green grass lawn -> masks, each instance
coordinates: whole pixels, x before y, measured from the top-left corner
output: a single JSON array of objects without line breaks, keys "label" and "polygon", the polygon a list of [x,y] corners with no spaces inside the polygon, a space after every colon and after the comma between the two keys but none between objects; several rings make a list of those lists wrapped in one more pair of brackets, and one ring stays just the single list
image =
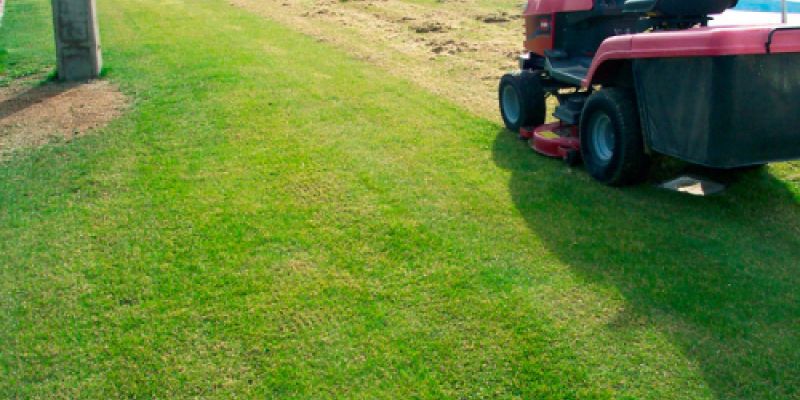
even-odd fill
[{"label": "green grass lawn", "polygon": [[0,24],[0,86],[6,85],[13,79],[38,73],[47,68],[51,68],[55,61],[52,33],[52,24],[47,23],[51,18],[50,3],[45,1],[27,1],[12,0],[10,3],[6,0],[5,13],[13,15],[9,18],[4,18]]},{"label": "green grass lawn", "polygon": [[[129,114],[92,136],[22,152],[0,166],[0,398],[155,398],[430,399],[787,399],[800,397],[800,193],[797,167],[788,163],[746,175],[721,197],[697,199],[644,187],[616,190],[594,183],[583,172],[537,156],[494,122],[483,120],[361,61],[220,1],[99,0],[107,75],[135,102]],[[14,76],[47,69],[52,51],[46,0],[11,0],[0,38],[0,48],[10,49],[3,68]]]}]

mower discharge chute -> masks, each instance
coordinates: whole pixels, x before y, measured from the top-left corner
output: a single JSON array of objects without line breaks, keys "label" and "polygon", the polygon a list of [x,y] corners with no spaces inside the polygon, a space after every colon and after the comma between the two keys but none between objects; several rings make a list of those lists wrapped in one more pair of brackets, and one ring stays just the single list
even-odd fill
[{"label": "mower discharge chute", "polygon": [[[499,93],[501,113],[507,128],[530,140],[533,148],[543,154],[574,162],[581,158],[591,176],[608,185],[634,184],[646,176],[651,154],[660,153],[707,167],[727,169],[757,165],[800,158],[800,27],[778,25],[708,27],[709,16],[736,6],[737,0],[529,0],[525,13],[526,28],[525,53],[520,59],[520,70],[501,78]],[[545,124],[547,96],[555,96],[559,103],[553,114],[558,122]]]}]

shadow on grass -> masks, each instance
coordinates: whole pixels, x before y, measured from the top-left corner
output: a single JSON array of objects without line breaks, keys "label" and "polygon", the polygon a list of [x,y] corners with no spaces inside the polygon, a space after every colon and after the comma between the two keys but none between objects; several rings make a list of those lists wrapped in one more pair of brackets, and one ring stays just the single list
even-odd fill
[{"label": "shadow on grass", "polygon": [[493,151],[495,162],[501,167],[511,171],[510,192],[517,207],[534,233],[542,238],[548,249],[575,272],[591,281],[614,285],[629,303],[625,314],[608,326],[609,334],[624,337],[624,331],[637,328],[631,324],[654,326],[670,338],[699,369],[717,398],[794,398],[800,394],[800,262],[800,211],[797,198],[785,184],[764,169],[745,173],[722,196],[699,198],[663,191],[648,185],[624,189],[608,188],[592,181],[582,169],[571,170],[556,160],[539,159],[531,162],[532,151],[505,130],[500,130],[495,141]]},{"label": "shadow on grass", "polygon": [[76,83],[61,83],[46,81],[42,81],[41,83],[30,88],[22,92],[12,96],[0,102],[0,122],[9,117],[34,105],[38,104],[62,94],[80,85]]}]

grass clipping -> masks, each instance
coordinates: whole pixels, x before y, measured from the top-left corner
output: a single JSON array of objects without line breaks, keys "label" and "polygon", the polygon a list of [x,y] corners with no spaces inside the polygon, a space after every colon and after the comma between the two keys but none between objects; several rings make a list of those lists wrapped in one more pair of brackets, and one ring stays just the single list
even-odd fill
[{"label": "grass clipping", "polygon": [[83,83],[66,83],[50,82],[36,85],[27,80],[13,83],[9,86],[0,88],[0,162],[8,159],[12,153],[19,150],[35,148],[54,140],[68,141],[95,129],[102,128],[122,113],[128,104],[126,97],[111,83],[100,80]]}]

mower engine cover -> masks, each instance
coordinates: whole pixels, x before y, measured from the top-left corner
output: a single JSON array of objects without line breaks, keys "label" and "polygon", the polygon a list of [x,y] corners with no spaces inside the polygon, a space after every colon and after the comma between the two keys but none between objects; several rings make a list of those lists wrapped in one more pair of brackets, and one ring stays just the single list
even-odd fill
[{"label": "mower engine cover", "polygon": [[624,6],[624,11],[631,13],[656,13],[663,16],[672,17],[702,16],[712,14],[718,14],[737,5],[738,0],[626,0]]}]

